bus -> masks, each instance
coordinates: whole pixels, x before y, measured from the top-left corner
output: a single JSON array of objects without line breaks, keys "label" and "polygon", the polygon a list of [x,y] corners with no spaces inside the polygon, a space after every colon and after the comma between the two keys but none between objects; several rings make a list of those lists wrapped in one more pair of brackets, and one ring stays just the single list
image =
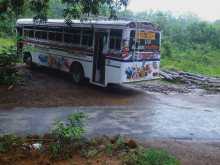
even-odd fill
[{"label": "bus", "polygon": [[112,21],[100,20],[86,21],[72,20],[71,24],[66,24],[65,20],[49,19],[46,23],[38,24],[33,21],[33,19],[19,19],[16,24],[17,32],[21,39],[17,44],[18,46],[18,53],[22,56],[24,63],[29,66],[35,64],[61,70],[70,74],[74,83],[79,84],[86,78],[89,79],[90,83],[100,86],[105,87],[109,84],[118,84],[155,79],[159,77],[160,63],[160,53],[161,33],[159,28],[150,22],[134,21]]}]

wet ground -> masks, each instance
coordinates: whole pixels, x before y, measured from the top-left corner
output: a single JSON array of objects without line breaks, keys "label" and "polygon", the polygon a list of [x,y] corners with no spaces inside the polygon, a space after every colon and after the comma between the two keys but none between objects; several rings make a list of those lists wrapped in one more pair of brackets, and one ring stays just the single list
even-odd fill
[{"label": "wet ground", "polygon": [[182,164],[191,165],[208,165],[218,165],[220,161],[220,93],[201,89],[193,85],[179,84],[174,84],[159,80],[136,83],[123,86],[114,85],[107,88],[100,88],[86,83],[82,86],[76,86],[71,83],[68,76],[62,73],[46,69],[39,69],[31,72],[27,71],[27,76],[22,86],[18,86],[8,89],[8,87],[0,87],[0,135],[4,134],[15,133],[19,135],[34,134],[42,134],[50,131],[55,121],[59,120],[63,121],[66,120],[67,116],[75,112],[84,112],[88,115],[87,130],[87,136],[90,137],[101,135],[122,135],[136,138],[146,143],[148,147],[162,148],[167,150],[172,153],[180,159]]},{"label": "wet ground", "polygon": [[97,135],[101,134],[112,135],[121,134],[142,139],[151,138],[195,139],[202,139],[207,140],[211,139],[220,140],[220,93],[211,93],[201,89],[189,85],[168,83],[160,80],[128,84],[124,86],[114,85],[107,88],[100,88],[87,83],[82,86],[73,85],[66,74],[42,68],[30,72],[26,70],[28,77],[23,86],[19,86],[9,90],[0,87],[0,134],[12,133],[27,134],[45,133],[49,131],[56,120],[65,120],[69,114],[80,111],[87,113],[89,118],[87,126],[89,135]]},{"label": "wet ground", "polygon": [[[3,134],[9,133],[28,134],[34,134],[45,133],[49,131],[56,120],[65,120],[70,113],[79,112],[85,112],[89,118],[87,125],[88,135],[113,135],[120,134],[134,137],[142,139],[151,138],[167,138],[193,140],[191,139],[210,140],[220,140],[220,95],[209,95],[175,94],[168,95],[151,93],[143,94],[141,90],[136,92],[140,92],[145,101],[140,104],[136,103],[131,105],[109,106],[60,107],[40,108],[16,108],[9,110],[0,109],[0,133]],[[127,87],[126,90],[130,90]]]}]

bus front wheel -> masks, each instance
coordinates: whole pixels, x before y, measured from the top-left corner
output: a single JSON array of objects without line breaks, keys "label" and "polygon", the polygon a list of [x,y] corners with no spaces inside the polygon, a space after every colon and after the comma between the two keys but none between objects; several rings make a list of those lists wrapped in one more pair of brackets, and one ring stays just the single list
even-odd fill
[{"label": "bus front wheel", "polygon": [[75,63],[77,64],[73,64],[70,71],[73,83],[76,84],[82,84],[82,83],[84,80],[84,72],[82,67],[81,64]]}]

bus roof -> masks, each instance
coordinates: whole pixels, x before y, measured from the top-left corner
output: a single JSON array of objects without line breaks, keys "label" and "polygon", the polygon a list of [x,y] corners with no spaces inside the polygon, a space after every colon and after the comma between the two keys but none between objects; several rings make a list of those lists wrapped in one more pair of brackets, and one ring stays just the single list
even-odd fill
[{"label": "bus roof", "polygon": [[[79,26],[92,26],[90,25],[99,26],[106,26],[121,27],[121,28],[125,27],[136,28],[142,28],[147,27],[153,29],[158,30],[160,29],[151,23],[146,21],[133,21],[115,20],[107,20],[109,21],[103,20],[94,20],[84,21],[76,20],[72,20],[72,25]],[[46,23],[38,24],[34,23],[33,19],[18,19],[17,22],[17,26],[22,25],[36,25],[61,26],[66,26],[65,20],[63,19],[48,19]]]}]

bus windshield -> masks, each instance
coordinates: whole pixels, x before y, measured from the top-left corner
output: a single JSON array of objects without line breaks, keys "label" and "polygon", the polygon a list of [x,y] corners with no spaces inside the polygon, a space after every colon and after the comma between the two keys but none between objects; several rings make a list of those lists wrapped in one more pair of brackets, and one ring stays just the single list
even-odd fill
[{"label": "bus windshield", "polygon": [[130,50],[143,51],[159,51],[160,49],[160,34],[159,32],[145,31],[140,31],[136,32],[135,30],[132,30],[130,34],[130,41],[129,48]]}]

